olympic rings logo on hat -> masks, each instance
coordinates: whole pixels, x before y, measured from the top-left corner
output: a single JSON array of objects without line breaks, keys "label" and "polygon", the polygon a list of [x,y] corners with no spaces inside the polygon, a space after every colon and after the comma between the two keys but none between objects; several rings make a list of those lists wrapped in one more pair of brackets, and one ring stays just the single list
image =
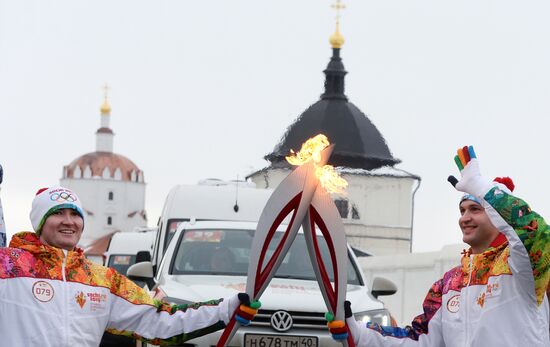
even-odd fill
[{"label": "olympic rings logo on hat", "polygon": [[62,201],[75,202],[77,199],[75,195],[74,197],[71,193],[65,192],[61,192],[59,193],[53,193],[50,195],[50,199],[51,201],[62,202]]}]

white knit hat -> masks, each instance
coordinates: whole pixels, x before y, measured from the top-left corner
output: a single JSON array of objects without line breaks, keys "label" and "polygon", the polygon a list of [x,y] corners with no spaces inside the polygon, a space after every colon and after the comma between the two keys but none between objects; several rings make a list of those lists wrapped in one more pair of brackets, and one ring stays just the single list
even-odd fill
[{"label": "white knit hat", "polygon": [[33,228],[37,234],[40,234],[43,225],[47,218],[56,211],[60,209],[65,209],[67,208],[72,209],[79,213],[83,220],[85,219],[81,203],[79,199],[75,193],[69,189],[57,186],[59,187],[43,188],[38,191],[32,203],[32,208],[30,214],[30,218]]}]

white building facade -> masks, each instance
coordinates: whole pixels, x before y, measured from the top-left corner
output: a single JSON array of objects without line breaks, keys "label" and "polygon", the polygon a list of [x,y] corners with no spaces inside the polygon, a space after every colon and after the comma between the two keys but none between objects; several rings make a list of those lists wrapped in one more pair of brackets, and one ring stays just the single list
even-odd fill
[{"label": "white building facade", "polygon": [[[333,195],[336,204],[345,227],[347,241],[353,246],[374,255],[386,255],[411,252],[414,205],[414,194],[419,187],[420,181],[418,177],[405,171],[389,167],[371,170],[351,169],[341,167],[337,169],[349,185],[344,196]],[[291,171],[287,169],[273,169],[267,168],[248,176],[259,188],[275,188]]]}]

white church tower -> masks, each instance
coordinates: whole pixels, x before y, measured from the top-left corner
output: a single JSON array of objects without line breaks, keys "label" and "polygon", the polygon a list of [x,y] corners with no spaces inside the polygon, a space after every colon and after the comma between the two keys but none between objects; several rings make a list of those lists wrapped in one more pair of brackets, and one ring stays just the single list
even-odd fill
[{"label": "white church tower", "polygon": [[107,94],[108,87],[104,86],[105,94],[103,103],[100,109],[100,127],[96,132],[96,150],[78,157],[68,165],[64,166],[60,184],[75,191],[81,199],[86,215],[85,231],[79,243],[85,250],[100,239],[109,240],[112,233],[120,231],[131,231],[138,227],[145,227],[147,223],[145,208],[145,185],[143,173],[131,160],[124,156],[113,152],[113,146],[114,134],[110,127],[111,109]]}]

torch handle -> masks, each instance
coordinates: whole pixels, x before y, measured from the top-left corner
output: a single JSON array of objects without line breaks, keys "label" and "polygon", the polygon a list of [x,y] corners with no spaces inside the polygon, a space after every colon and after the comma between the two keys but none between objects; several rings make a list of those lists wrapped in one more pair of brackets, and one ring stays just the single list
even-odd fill
[{"label": "torch handle", "polygon": [[[346,298],[347,284],[348,247],[347,246],[344,228],[340,215],[332,199],[324,189],[318,187],[314,195],[308,212],[302,224],[306,241],[307,249],[316,277],[328,311],[332,313],[337,320],[345,320],[344,303]],[[318,228],[323,236],[329,251],[330,259],[323,259],[320,249],[317,236],[316,228]],[[354,343],[351,331],[347,327],[348,339],[342,341],[342,345],[354,347]],[[326,261],[328,261],[332,264],[334,286],[332,285],[330,275]]]},{"label": "torch handle", "polygon": [[236,309],[224,330],[216,346],[217,347],[222,347],[227,346],[227,345],[234,335],[240,326],[240,323],[235,319],[237,310]]}]

